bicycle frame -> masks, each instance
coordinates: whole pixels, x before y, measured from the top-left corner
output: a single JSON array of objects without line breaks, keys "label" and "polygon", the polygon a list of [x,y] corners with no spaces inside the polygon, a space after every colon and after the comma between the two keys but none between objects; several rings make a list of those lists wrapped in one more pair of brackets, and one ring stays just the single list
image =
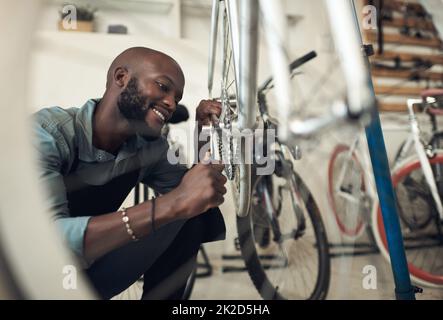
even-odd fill
[{"label": "bicycle frame", "polygon": [[[403,164],[405,159],[406,162],[411,159],[407,156],[412,147],[418,157],[426,182],[430,189],[431,193],[436,205],[437,210],[439,214],[440,220],[443,220],[443,207],[442,203],[432,169],[428,159],[424,145],[420,140],[420,133],[421,131],[414,110],[414,105],[423,103],[421,99],[408,99],[407,104],[409,116],[410,133],[400,154],[398,159],[394,165],[394,168]],[[339,189],[344,177],[347,167],[348,161],[346,161],[345,166],[341,169],[337,185],[335,188],[336,192],[348,200],[357,201],[351,196],[343,192]],[[352,143],[349,151],[347,157],[348,158],[352,156],[358,147],[359,138],[356,138]],[[372,181],[373,178],[367,171],[363,170],[364,172],[366,181]],[[363,164],[365,168],[369,163],[367,157],[363,157],[364,162]],[[373,184],[372,182],[369,190],[373,190]]]},{"label": "bicycle frame", "polygon": [[400,155],[399,159],[401,160],[407,153],[412,146],[413,146],[420,162],[421,167],[427,183],[431,191],[432,196],[435,202],[437,210],[439,214],[440,220],[443,220],[443,208],[441,199],[438,190],[432,169],[430,164],[424,147],[420,140],[420,130],[416,116],[414,112],[414,104],[421,104],[423,100],[419,99],[408,99],[407,104],[409,116],[410,134],[406,143]]},{"label": "bicycle frame", "polygon": [[277,243],[281,251],[286,265],[289,261],[289,255],[288,253],[282,244],[285,240],[299,237],[304,233],[306,226],[304,213],[301,207],[302,200],[300,198],[300,192],[298,191],[297,184],[291,173],[293,169],[290,161],[291,153],[285,145],[279,143],[282,151],[282,156],[280,159],[283,165],[284,174],[282,174],[282,178],[286,179],[287,187],[290,192],[292,207],[293,208],[297,224],[296,223],[297,228],[289,233],[282,234],[278,220],[279,211],[274,206],[270,188],[272,189],[273,182],[272,181],[272,176],[261,176],[257,182],[256,185],[257,190],[262,194],[268,221],[269,222],[274,234],[273,240]]},{"label": "bicycle frame", "polygon": [[371,90],[371,78],[364,60],[361,48],[361,38],[358,30],[355,26],[356,20],[354,2],[349,0],[337,0],[335,1],[325,1],[330,23],[332,34],[340,63],[343,70],[346,86],[347,95],[343,99],[335,101],[331,104],[331,113],[321,117],[309,119],[302,119],[294,118],[290,119],[288,128],[293,139],[308,137],[312,135],[336,126],[344,122],[356,120],[364,125],[369,124],[372,115],[376,110],[375,98]]}]

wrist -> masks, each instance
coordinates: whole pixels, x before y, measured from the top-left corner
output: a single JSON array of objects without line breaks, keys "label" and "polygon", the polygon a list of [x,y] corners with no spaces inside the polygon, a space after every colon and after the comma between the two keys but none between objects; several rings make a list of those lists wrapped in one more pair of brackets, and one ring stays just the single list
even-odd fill
[{"label": "wrist", "polygon": [[186,198],[180,190],[175,189],[169,193],[168,196],[172,196],[170,202],[172,205],[173,203],[171,212],[174,217],[174,219],[179,219],[184,216],[186,216],[189,210],[188,207],[188,202]]},{"label": "wrist", "polygon": [[[147,230],[154,231],[153,228],[155,225],[155,229],[161,228],[160,227],[176,220],[178,215],[175,205],[174,199],[169,197],[169,193],[165,195],[160,197],[155,198],[155,206],[152,200],[146,201],[136,206],[139,208],[138,211],[143,217],[143,230]],[[155,210],[155,212],[152,211]]]},{"label": "wrist", "polygon": [[161,205],[165,207],[166,210],[167,220],[172,221],[179,219],[187,212],[187,207],[186,202],[181,193],[175,189],[156,200],[159,205],[161,200]]}]

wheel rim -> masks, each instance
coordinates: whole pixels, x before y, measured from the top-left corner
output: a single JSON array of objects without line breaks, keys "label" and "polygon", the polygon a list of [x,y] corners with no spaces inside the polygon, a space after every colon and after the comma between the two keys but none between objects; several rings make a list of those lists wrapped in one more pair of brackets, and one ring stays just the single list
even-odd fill
[{"label": "wheel rim", "polygon": [[223,63],[220,95],[222,106],[222,113],[220,117],[220,129],[217,130],[216,139],[219,153],[225,166],[225,172],[231,184],[236,212],[238,216],[246,216],[249,211],[250,181],[250,164],[244,164],[245,160],[241,156],[241,138],[236,136],[239,121],[237,105],[238,99],[234,55],[232,48],[232,38],[230,32],[229,18],[226,8],[223,13],[222,32],[223,49],[222,51]]},{"label": "wheel rim", "polygon": [[[336,194],[334,186],[335,176],[339,171],[341,167],[337,165],[340,154],[342,154],[349,151],[349,147],[345,145],[338,145],[334,150],[331,157],[328,168],[328,199],[338,226],[341,232],[341,233],[353,238],[358,237],[362,232],[364,228],[365,224],[362,218],[362,214],[358,214],[357,220],[354,226],[349,226],[346,220],[347,213],[346,212],[347,209],[339,209],[339,203],[343,203],[343,199],[341,198],[336,199]],[[360,170],[361,174],[361,188],[362,192],[366,192],[366,189],[364,181],[364,175],[360,164],[354,153],[353,158],[357,166]]]}]

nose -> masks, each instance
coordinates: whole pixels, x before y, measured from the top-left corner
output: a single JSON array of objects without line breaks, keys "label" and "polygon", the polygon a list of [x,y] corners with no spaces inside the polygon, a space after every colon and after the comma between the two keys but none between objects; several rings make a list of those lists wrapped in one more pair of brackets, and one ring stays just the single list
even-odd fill
[{"label": "nose", "polygon": [[175,111],[176,107],[175,95],[173,94],[166,94],[163,99],[163,103],[168,109],[172,114]]}]

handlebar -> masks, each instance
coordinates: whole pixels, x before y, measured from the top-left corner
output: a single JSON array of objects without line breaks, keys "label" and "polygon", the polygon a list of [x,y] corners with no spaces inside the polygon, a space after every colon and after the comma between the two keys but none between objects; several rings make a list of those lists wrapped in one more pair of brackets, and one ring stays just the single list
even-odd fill
[{"label": "handlebar", "polygon": [[[310,51],[310,52],[299,58],[290,63],[289,68],[291,74],[296,68],[298,68],[307,62],[311,60],[316,57],[317,57],[317,53],[314,51]],[[273,77],[271,77],[266,80],[263,83],[258,89],[258,93],[260,93],[269,88],[273,81]]]}]

